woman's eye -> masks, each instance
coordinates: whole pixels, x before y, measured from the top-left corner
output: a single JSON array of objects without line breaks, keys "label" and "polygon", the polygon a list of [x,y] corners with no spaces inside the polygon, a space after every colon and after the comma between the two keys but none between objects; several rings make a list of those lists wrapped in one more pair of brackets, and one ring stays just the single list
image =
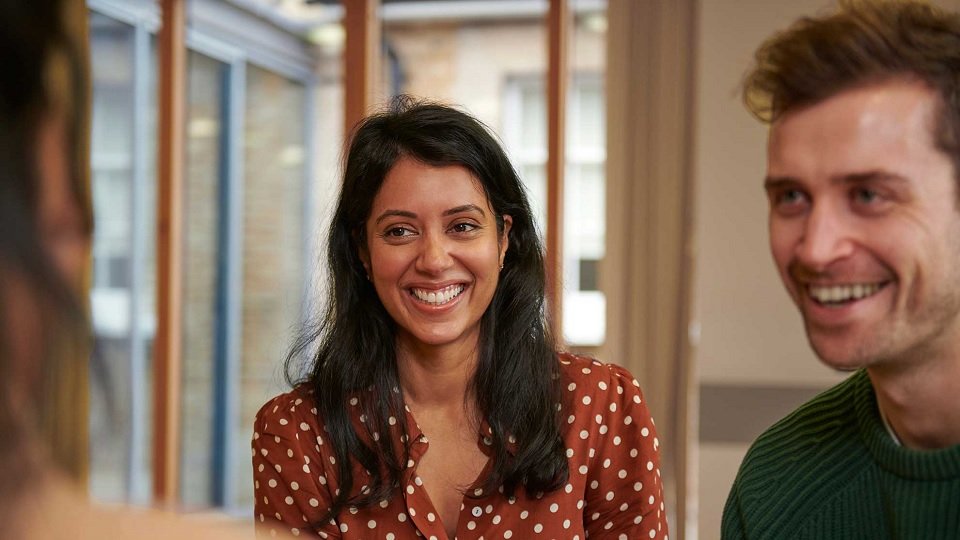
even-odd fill
[{"label": "woman's eye", "polygon": [[398,226],[386,230],[384,234],[385,237],[394,237],[399,238],[408,236],[412,234],[412,231],[406,227]]},{"label": "woman's eye", "polygon": [[478,228],[476,225],[470,223],[462,222],[454,224],[451,228],[452,231],[458,233],[465,233],[470,232]]}]

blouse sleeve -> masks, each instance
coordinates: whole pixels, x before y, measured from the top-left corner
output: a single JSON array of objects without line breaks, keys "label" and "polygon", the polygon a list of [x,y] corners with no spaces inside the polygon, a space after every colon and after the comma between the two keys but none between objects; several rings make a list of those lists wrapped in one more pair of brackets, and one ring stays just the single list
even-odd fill
[{"label": "blouse sleeve", "polygon": [[603,392],[609,399],[594,401],[607,409],[596,413],[603,416],[602,436],[595,459],[588,475],[588,486],[584,512],[584,525],[589,538],[666,539],[668,534],[660,470],[659,443],[651,416],[638,384],[627,370],[611,364],[607,391]]},{"label": "blouse sleeve", "polygon": [[319,521],[331,507],[332,497],[327,481],[328,475],[325,442],[321,436],[316,414],[312,414],[307,401],[292,393],[276,397],[261,408],[255,420],[252,447],[255,507],[254,507],[258,538],[272,536],[279,532],[290,533],[297,536],[305,533],[322,538],[340,538],[340,532],[334,519],[320,525]]}]

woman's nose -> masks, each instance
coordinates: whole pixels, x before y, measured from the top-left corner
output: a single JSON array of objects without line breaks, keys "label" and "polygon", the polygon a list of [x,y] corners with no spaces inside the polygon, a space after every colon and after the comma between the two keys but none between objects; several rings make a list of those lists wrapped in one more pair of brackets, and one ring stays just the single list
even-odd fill
[{"label": "woman's nose", "polygon": [[450,247],[448,244],[448,240],[440,235],[426,234],[421,241],[422,247],[417,260],[417,269],[422,272],[431,274],[435,274],[443,272],[451,266],[453,260],[450,253]]}]

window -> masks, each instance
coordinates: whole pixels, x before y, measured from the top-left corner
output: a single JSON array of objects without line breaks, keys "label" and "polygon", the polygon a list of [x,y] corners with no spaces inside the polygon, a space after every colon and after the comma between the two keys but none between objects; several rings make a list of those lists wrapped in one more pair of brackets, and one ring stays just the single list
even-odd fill
[{"label": "window", "polygon": [[305,136],[307,125],[304,116],[307,94],[303,85],[262,68],[251,66],[247,68],[246,91],[246,120],[244,132],[243,265],[240,362],[237,367],[238,395],[236,414],[230,420],[233,426],[228,451],[234,454],[230,476],[243,479],[231,503],[248,512],[252,507],[253,490],[250,475],[250,441],[253,419],[258,409],[271,397],[287,389],[280,375],[280,365],[305,314],[303,302],[309,253],[314,251],[305,247],[317,239],[308,236],[305,202],[309,199],[305,184],[306,145]]},{"label": "window", "polygon": [[224,220],[228,214],[229,194],[229,163],[225,160],[229,142],[229,118],[227,109],[231,96],[229,83],[230,65],[191,50],[188,56],[187,129],[183,210],[184,224],[183,276],[182,381],[180,491],[182,503],[187,507],[205,506],[222,497],[222,421],[216,418],[216,397],[229,382],[223,381],[224,347],[227,338],[225,324],[227,257],[228,228]]},{"label": "window", "polygon": [[[311,183],[314,154],[334,154],[327,149],[315,152],[312,115],[316,87],[313,72],[326,58],[312,56],[314,49],[291,29],[265,21],[227,1],[194,0],[189,7],[183,211],[182,280],[182,356],[180,418],[180,501],[188,508],[218,507],[245,514],[253,507],[249,465],[249,442],[255,409],[285,387],[279,368],[295,330],[302,324],[304,292],[311,277],[308,264],[313,258],[312,214],[319,203]],[[156,327],[155,284],[156,104],[154,74],[158,66],[152,43],[158,22],[157,7],[152,0],[89,0],[94,91],[92,151],[94,204],[97,221],[94,252],[94,283],[91,293],[97,344],[93,388],[91,493],[98,500],[149,503],[151,494],[152,348]],[[321,142],[340,149],[335,130]]]},{"label": "window", "polygon": [[154,154],[155,96],[152,80],[155,62],[147,21],[141,19],[123,21],[94,11],[90,17],[90,26],[93,96],[92,144],[92,186],[96,216],[93,250],[93,277],[91,303],[96,348],[91,377],[91,493],[100,500],[146,502],[150,492],[151,389],[150,366],[155,325],[154,250],[153,211],[155,204]]},{"label": "window", "polygon": [[568,343],[578,345],[599,345],[603,343],[605,331],[605,297],[598,289],[597,264],[603,259],[605,247],[605,184],[604,180],[605,144],[604,92],[601,77],[594,75],[576,77],[569,89],[568,99],[564,226],[564,315],[563,332]]},{"label": "window", "polygon": [[[605,300],[597,285],[597,264],[604,256],[605,204],[604,165],[605,161],[605,129],[603,84],[600,75],[578,74],[568,89],[566,156],[564,199],[563,323],[564,340],[572,346],[595,346],[603,343],[605,328]],[[519,77],[510,80],[506,86],[505,133],[512,158],[529,192],[542,230],[546,228],[546,181],[545,174],[546,152],[546,108],[543,79],[539,77]]]}]

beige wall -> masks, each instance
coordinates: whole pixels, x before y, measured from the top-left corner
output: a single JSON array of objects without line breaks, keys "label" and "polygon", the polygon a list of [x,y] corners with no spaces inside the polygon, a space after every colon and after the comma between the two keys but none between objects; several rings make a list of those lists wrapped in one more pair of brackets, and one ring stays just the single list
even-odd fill
[{"label": "beige wall", "polygon": [[795,384],[800,383],[828,384],[837,378],[813,359],[802,331],[800,319],[780,283],[768,251],[766,224],[767,203],[762,190],[765,162],[766,127],[751,117],[741,104],[738,91],[739,81],[750,63],[754,48],[775,29],[782,27],[801,14],[812,13],[828,3],[823,0],[710,0],[701,3],[698,74],[695,170],[696,185],[698,269],[695,283],[696,317],[700,321],[699,368],[701,383]]},{"label": "beige wall", "polygon": [[[755,49],[774,29],[781,28],[799,15],[812,13],[829,3],[822,0],[710,0],[701,2],[698,46],[694,164],[696,217],[695,224],[697,259],[694,283],[694,324],[700,328],[695,360],[700,385],[817,385],[825,387],[840,378],[820,364],[807,346],[800,319],[780,283],[767,248],[766,201],[762,191],[766,128],[747,113],[739,100],[738,85]],[[744,442],[701,441],[698,453],[698,530],[700,539],[719,538],[720,519],[726,496],[748,444]],[[735,422],[736,410],[724,416]],[[700,420],[711,422],[712,416]]]},{"label": "beige wall", "polygon": [[[834,2],[826,0],[702,0],[700,4],[694,153],[697,259],[694,286],[694,320],[700,331],[695,358],[699,388],[727,388],[747,394],[756,389],[783,388],[786,396],[793,387],[813,391],[839,381],[842,377],[821,365],[808,347],[799,316],[780,283],[767,248],[766,203],[761,184],[765,168],[765,126],[754,120],[741,105],[737,87],[756,47],[775,30],[780,29],[799,16],[814,14]],[[730,486],[749,443],[701,439],[698,449],[699,539],[719,538],[720,515]],[[745,412],[730,404],[730,410],[704,410],[714,404],[701,403],[701,420],[735,426]],[[945,0],[937,3],[953,9],[960,9],[960,0]],[[783,403],[788,411],[796,403]]]}]

